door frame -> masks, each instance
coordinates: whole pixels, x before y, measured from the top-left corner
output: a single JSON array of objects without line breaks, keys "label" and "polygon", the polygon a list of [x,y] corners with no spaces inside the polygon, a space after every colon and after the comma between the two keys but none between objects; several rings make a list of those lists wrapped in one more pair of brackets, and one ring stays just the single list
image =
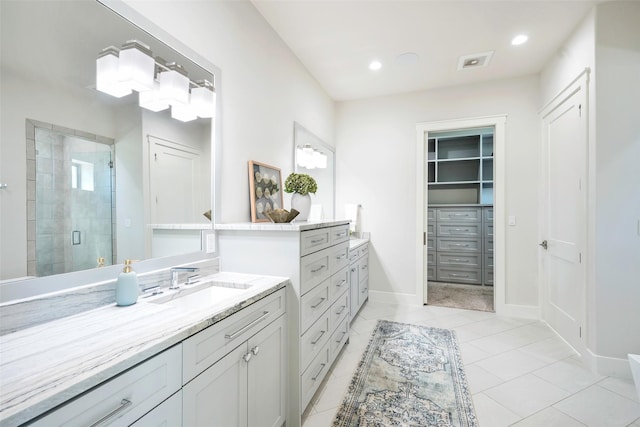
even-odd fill
[{"label": "door frame", "polygon": [[[424,284],[425,270],[424,259],[427,252],[427,248],[423,240],[423,235],[426,231],[425,211],[428,203],[428,195],[426,182],[427,172],[427,165],[425,161],[426,144],[429,132],[436,132],[485,127],[494,127],[494,279],[494,309],[497,314],[503,314],[506,310],[505,292],[506,282],[505,236],[506,232],[505,196],[506,192],[505,178],[506,172],[505,156],[506,146],[506,130],[507,114],[419,123],[416,124],[417,152],[416,159],[417,163],[416,174],[416,227],[415,231],[416,271],[417,282],[416,287],[416,295],[423,305],[427,303],[427,294]],[[427,139],[423,136],[427,132]]]},{"label": "door frame", "polygon": [[[566,100],[578,92],[582,93],[584,107],[582,113],[585,117],[584,128],[585,139],[583,156],[580,160],[582,171],[582,197],[581,201],[582,215],[580,219],[579,236],[581,259],[581,278],[583,289],[583,303],[580,321],[581,325],[581,334],[579,342],[579,348],[575,348],[571,345],[583,358],[586,354],[588,335],[588,289],[589,273],[591,268],[590,257],[591,250],[590,225],[590,202],[592,188],[590,171],[594,155],[590,135],[589,81],[590,69],[586,67],[577,77],[546,104],[539,112],[541,132],[540,146],[541,159],[539,170],[539,243],[546,239],[548,225],[547,221],[548,195],[546,191],[546,175],[548,166],[547,157],[547,136],[545,128],[545,118],[563,105]],[[549,299],[548,300],[545,264],[543,260],[545,253],[541,248],[538,253],[538,288],[541,320],[548,324]],[[558,336],[568,343],[568,341],[558,333]]]}]

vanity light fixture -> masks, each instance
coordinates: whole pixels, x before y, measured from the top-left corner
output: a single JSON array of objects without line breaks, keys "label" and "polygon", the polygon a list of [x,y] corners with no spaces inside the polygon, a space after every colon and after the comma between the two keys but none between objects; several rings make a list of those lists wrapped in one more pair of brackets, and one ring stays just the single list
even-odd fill
[{"label": "vanity light fixture", "polygon": [[528,36],[524,34],[520,34],[513,38],[511,42],[512,45],[517,46],[523,44],[528,41]]},{"label": "vanity light fixture", "polygon": [[127,87],[138,92],[147,91],[153,89],[155,73],[155,62],[150,47],[136,40],[130,40],[125,43],[120,50],[119,59],[119,78],[121,83]]},{"label": "vanity light fixture", "polygon": [[160,98],[160,85],[158,81],[154,81],[153,89],[148,91],[140,92],[139,95],[139,106],[152,111],[157,112],[162,111],[170,107],[169,103],[165,100]]},{"label": "vanity light fixture", "polygon": [[196,82],[197,87],[191,87],[191,105],[198,117],[205,118],[213,118],[215,113],[216,101],[216,93],[215,95],[213,84],[206,80],[200,80]]},{"label": "vanity light fixture", "polygon": [[114,46],[109,46],[100,52],[96,61],[96,86],[97,90],[118,98],[131,94],[132,92],[131,88],[120,83],[119,76],[119,50]]},{"label": "vanity light fixture", "polygon": [[166,101],[172,106],[189,103],[189,94],[190,82],[186,70],[180,65],[174,62],[167,64],[166,69],[160,72],[158,78],[160,85],[160,99]]},{"label": "vanity light fixture", "polygon": [[322,169],[327,168],[327,162],[328,160],[327,155],[313,148],[309,144],[302,146],[296,146],[296,162],[298,166],[303,167],[307,169]]}]

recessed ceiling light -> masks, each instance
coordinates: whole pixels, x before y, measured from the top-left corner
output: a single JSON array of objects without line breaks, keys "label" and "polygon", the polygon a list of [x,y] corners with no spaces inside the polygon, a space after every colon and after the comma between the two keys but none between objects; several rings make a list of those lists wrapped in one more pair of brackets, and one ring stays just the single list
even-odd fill
[{"label": "recessed ceiling light", "polygon": [[519,34],[521,35],[518,35],[512,39],[511,44],[515,46],[520,45],[524,43],[528,40],[528,36],[523,34]]},{"label": "recessed ceiling light", "polygon": [[395,59],[396,64],[402,66],[410,66],[418,64],[419,60],[419,55],[413,52],[407,52],[397,56]]},{"label": "recessed ceiling light", "polygon": [[375,71],[381,69],[382,65],[380,61],[374,60],[369,65],[369,69]]}]

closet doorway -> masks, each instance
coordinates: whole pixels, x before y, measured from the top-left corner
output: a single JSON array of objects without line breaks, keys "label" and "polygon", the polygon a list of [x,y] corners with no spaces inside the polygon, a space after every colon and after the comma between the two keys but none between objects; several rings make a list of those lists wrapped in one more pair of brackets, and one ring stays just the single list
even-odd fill
[{"label": "closet doorway", "polygon": [[418,229],[421,239],[418,253],[420,266],[418,292],[424,304],[438,305],[487,311],[499,311],[504,299],[503,228],[494,225],[503,224],[504,164],[496,159],[503,159],[505,115],[482,118],[417,124],[419,166],[418,171]]}]

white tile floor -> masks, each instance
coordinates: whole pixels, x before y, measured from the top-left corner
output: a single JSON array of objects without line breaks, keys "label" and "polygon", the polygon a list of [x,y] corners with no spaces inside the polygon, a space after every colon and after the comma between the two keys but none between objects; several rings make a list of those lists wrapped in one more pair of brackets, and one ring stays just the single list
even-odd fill
[{"label": "white tile floor", "polygon": [[543,323],[530,320],[504,317],[491,313],[430,306],[414,307],[367,302],[352,324],[350,342],[339,356],[333,368],[306,411],[303,427],[329,427],[347,389],[348,385],[377,321],[381,319],[451,329],[456,331],[480,427],[516,426],[521,427],[571,427],[575,426],[614,427],[640,427],[640,401],[631,380],[598,376],[585,369],[576,354]]}]

